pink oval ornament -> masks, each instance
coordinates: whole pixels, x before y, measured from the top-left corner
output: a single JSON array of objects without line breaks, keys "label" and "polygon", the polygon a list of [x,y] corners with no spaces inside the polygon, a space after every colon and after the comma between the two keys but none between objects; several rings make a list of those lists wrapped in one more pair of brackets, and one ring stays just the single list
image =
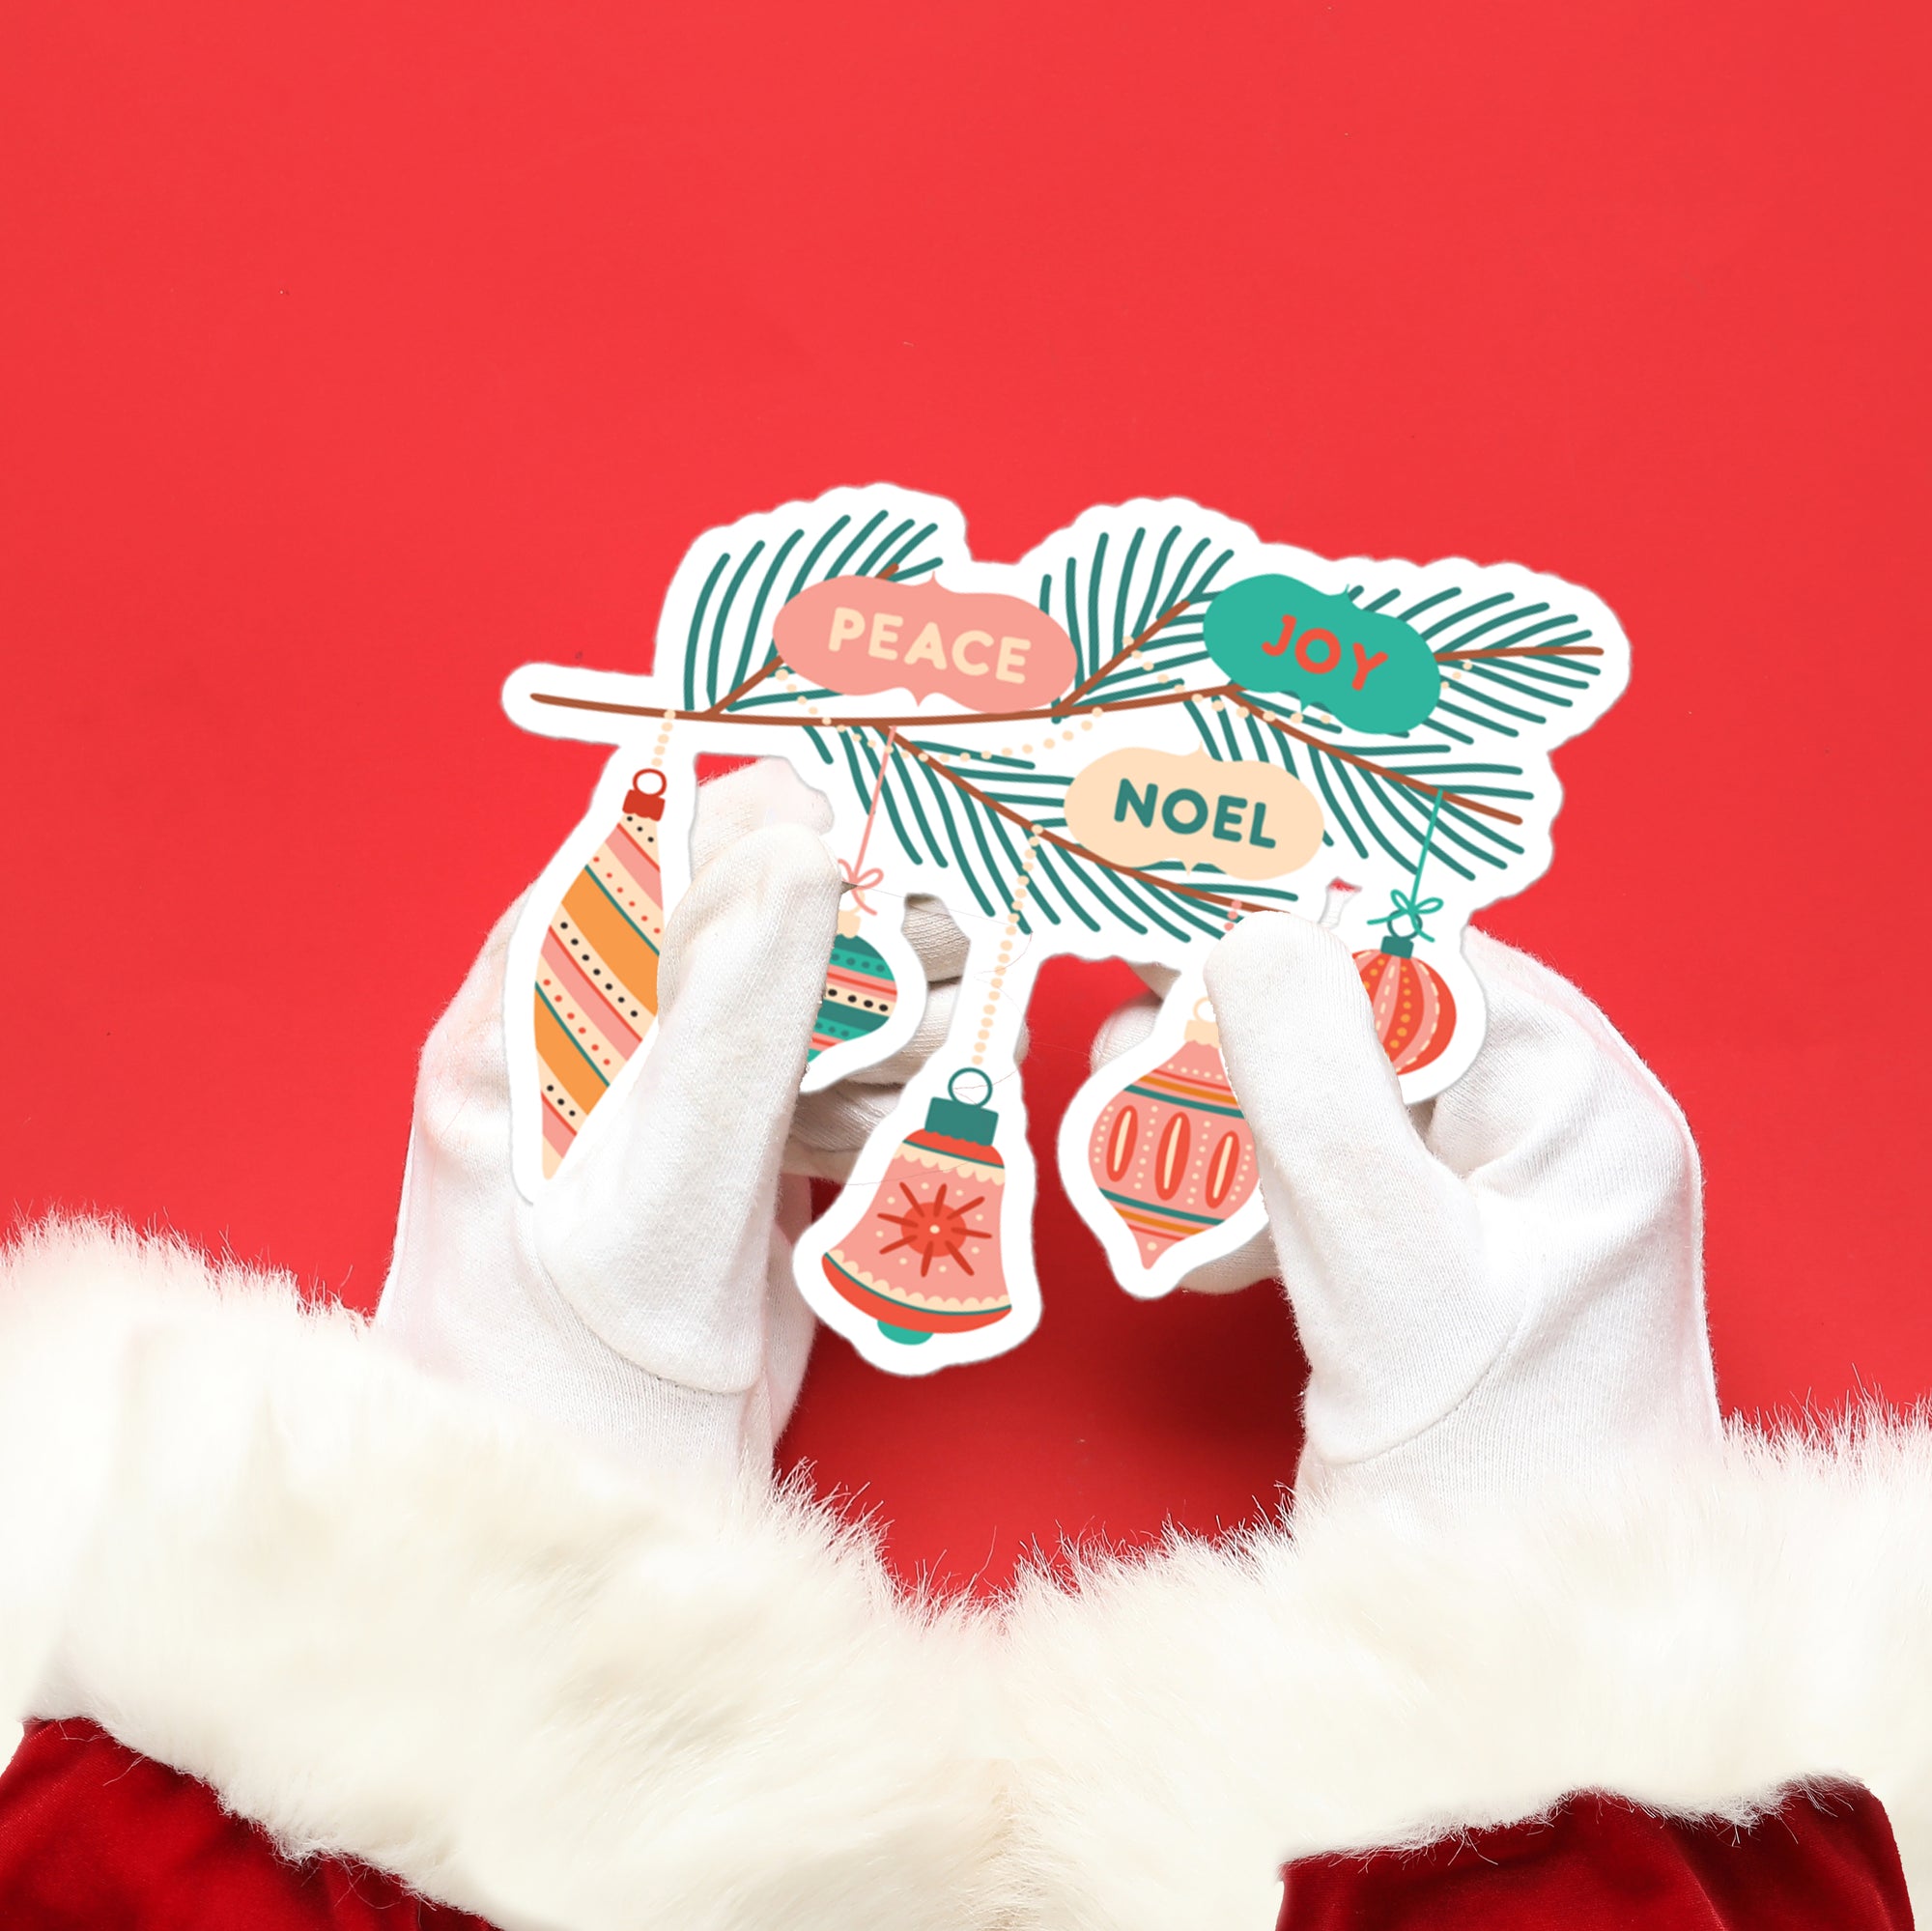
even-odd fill
[{"label": "pink oval ornament", "polygon": [[918,700],[940,694],[976,712],[1038,709],[1064,694],[1075,682],[1076,653],[1064,627],[1022,598],[999,593],[953,592],[935,582],[900,584],[879,578],[846,576],[811,585],[784,605],[777,614],[773,633],[780,657],[799,674],[829,690],[855,696],[904,688]]}]

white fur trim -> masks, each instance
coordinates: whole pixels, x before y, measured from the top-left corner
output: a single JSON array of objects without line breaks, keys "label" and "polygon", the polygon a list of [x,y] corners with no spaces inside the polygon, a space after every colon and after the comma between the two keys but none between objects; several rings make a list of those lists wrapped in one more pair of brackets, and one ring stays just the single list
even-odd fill
[{"label": "white fur trim", "polygon": [[1221,1548],[1180,1543],[1145,1564],[1088,1566],[1077,1597],[1037,1585],[1017,1610],[1006,1680],[1023,1832],[1011,1854],[1037,1919],[1062,1931],[1210,1931],[1269,1924],[1282,1862],[1321,1852],[1407,1845],[1542,1813],[1576,1790],[1605,1789],[1660,1811],[1748,1821],[1800,1780],[1861,1780],[1885,1802],[1920,1902],[1932,1878],[1932,1440],[1921,1424],[1870,1424],[1825,1441],[1771,1440],[1740,1433],[1701,1465],[1626,1473],[1617,1487],[1433,1530],[1369,1512],[1321,1513]]},{"label": "white fur trim", "polygon": [[1339,1509],[1219,1548],[1179,1542],[1145,1563],[1090,1565],[1076,1593],[1036,1581],[1003,1613],[934,1612],[896,1599],[866,1546],[796,1501],[742,1499],[725,1522],[696,1497],[646,1491],[581,1449],[425,1380],[356,1319],[301,1307],[286,1284],[100,1230],[46,1230],[11,1254],[0,1282],[0,1715],[90,1716],[132,1746],[201,1776],[290,1850],[354,1853],[504,1929],[1051,1926],[1053,1931],[1267,1931],[1281,1861],[1320,1851],[1402,1843],[1536,1813],[1577,1788],[1607,1789],[1659,1808],[1744,1819],[1797,1778],[1858,1777],[1886,1802],[1916,1882],[1932,1875],[1932,1442],[1916,1423],[1805,1443],[1737,1437],[1707,1464],[1626,1475],[1618,1489],[1435,1528]]},{"label": "white fur trim", "polygon": [[746,1500],[727,1523],[678,1495],[645,1492],[565,1443],[470,1405],[410,1370],[357,1319],[302,1309],[286,1285],[99,1230],[48,1230],[12,1254],[0,1282],[0,1517],[8,1592],[0,1606],[0,1715],[91,1716],[134,1748],[197,1775],[292,1852],[348,1851],[511,1931],[646,1926],[957,1927],[977,1920],[974,1893],[993,1865],[995,1775],[967,1739],[970,1625],[897,1609],[869,1551],[796,1503]]}]

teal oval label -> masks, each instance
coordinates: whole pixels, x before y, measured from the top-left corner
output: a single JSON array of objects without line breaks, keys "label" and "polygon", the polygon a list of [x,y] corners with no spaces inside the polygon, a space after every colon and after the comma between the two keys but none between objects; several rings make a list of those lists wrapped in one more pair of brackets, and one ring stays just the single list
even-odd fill
[{"label": "teal oval label", "polygon": [[1254,691],[1287,693],[1326,712],[1351,729],[1401,733],[1423,722],[1435,708],[1440,691],[1441,671],[1425,639],[1411,626],[1386,613],[1362,609],[1346,597],[1325,594],[1293,577],[1266,575],[1238,581],[1214,595],[1206,612],[1204,643],[1209,655],[1236,685]]}]

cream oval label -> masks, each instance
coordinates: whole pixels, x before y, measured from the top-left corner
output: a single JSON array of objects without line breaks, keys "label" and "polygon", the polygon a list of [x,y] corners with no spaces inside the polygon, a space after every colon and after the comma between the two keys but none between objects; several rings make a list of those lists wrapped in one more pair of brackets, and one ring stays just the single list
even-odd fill
[{"label": "cream oval label", "polygon": [[1169,862],[1252,880],[1273,877],[1298,869],[1320,849],[1324,827],[1321,809],[1310,790],[1281,767],[1258,761],[1236,764],[1218,761],[1200,752],[1183,755],[1139,747],[1110,752],[1078,773],[1067,788],[1065,807],[1068,829],[1084,847],[1120,864],[1141,867]]}]

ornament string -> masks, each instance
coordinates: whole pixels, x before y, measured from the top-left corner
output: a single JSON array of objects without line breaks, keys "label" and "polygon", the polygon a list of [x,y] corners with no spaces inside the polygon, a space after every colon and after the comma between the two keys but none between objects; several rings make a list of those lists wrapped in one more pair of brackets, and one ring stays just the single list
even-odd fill
[{"label": "ornament string", "polygon": [[880,807],[888,771],[897,753],[898,742],[896,730],[889,728],[886,732],[886,755],[881,758],[857,853],[852,862],[838,861],[838,868],[852,896],[854,907],[867,917],[874,911],[865,893],[883,884],[885,874],[882,868],[864,869],[867,852]]},{"label": "ornament string", "polygon": [[[1436,791],[1409,888],[1396,887],[1391,892],[1391,911],[1368,922],[1371,925],[1380,924],[1389,926],[1389,936],[1433,943],[1433,936],[1425,928],[1425,917],[1442,909],[1445,901],[1438,896],[1426,898],[1420,896],[1421,880],[1431,852],[1442,803],[1442,793]],[[1405,933],[1396,932],[1395,921],[1406,920],[1409,929]]]},{"label": "ornament string", "polygon": [[988,1048],[994,1015],[1003,992],[1005,980],[1012,957],[1019,923],[1041,839],[1037,831],[1029,838],[1026,854],[1015,879],[996,962],[988,983],[987,997],[980,1019],[970,1062],[972,1068],[982,1068]]}]

